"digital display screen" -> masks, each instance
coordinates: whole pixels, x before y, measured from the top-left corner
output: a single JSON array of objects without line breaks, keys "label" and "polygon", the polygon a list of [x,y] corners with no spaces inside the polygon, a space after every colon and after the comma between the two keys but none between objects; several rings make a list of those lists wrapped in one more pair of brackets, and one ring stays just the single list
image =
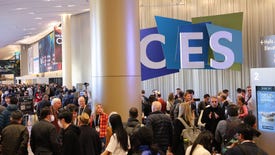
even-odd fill
[{"label": "digital display screen", "polygon": [[256,86],[256,90],[257,108],[258,128],[259,130],[275,132],[275,86]]}]

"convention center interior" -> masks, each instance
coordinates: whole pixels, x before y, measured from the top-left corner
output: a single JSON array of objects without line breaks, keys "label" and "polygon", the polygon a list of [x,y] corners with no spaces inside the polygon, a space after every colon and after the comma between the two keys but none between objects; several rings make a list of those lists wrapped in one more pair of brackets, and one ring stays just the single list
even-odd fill
[{"label": "convention center interior", "polygon": [[0,7],[0,138],[0,155],[126,155],[255,155],[274,155],[275,149],[275,0],[10,0],[6,1],[0,0]]}]

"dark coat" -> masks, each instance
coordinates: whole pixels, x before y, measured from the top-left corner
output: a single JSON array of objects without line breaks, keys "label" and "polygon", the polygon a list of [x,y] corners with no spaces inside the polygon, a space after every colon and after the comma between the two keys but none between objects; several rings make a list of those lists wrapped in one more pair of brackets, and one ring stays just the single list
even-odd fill
[{"label": "dark coat", "polygon": [[30,142],[32,151],[35,155],[40,153],[41,152],[45,153],[46,152],[50,154],[52,153],[55,155],[61,154],[60,153],[60,145],[58,142],[57,138],[57,134],[55,126],[49,122],[45,120],[42,120],[37,123],[33,125],[31,132],[31,137]]},{"label": "dark coat", "polygon": [[182,130],[186,128],[184,126],[179,119],[175,119],[174,122],[174,129],[173,136],[172,151],[174,155],[184,155],[185,153],[183,142],[183,140],[181,136]]},{"label": "dark coat", "polygon": [[[213,135],[215,135],[215,131],[218,123],[219,121],[224,119],[224,114],[223,116],[222,108],[219,106],[218,106],[215,108],[214,109],[211,105],[210,107],[206,108],[204,111],[202,118],[202,123],[206,123],[205,125],[205,129],[211,131]],[[214,113],[215,113],[220,117],[216,118],[214,117]],[[209,116],[209,115],[212,111],[212,115],[210,119]]]},{"label": "dark coat", "polygon": [[81,131],[80,130],[77,126],[70,124],[66,129],[62,131],[62,155],[79,155],[80,153],[80,149],[79,136]]},{"label": "dark coat", "polygon": [[171,146],[172,142],[172,137],[173,133],[172,128],[172,122],[170,117],[166,115],[159,111],[155,111],[157,112],[152,112],[149,116],[146,121],[146,126],[152,129],[153,131],[153,143],[157,144],[159,148],[165,150],[169,147],[167,146]]},{"label": "dark coat", "polygon": [[10,116],[12,112],[17,110],[18,108],[19,107],[15,104],[9,104],[5,110],[0,114],[0,129],[2,129],[6,127],[8,124],[9,126],[10,120]]},{"label": "dark coat", "polygon": [[267,155],[267,153],[260,148],[254,143],[250,142],[246,142],[242,144],[240,144],[232,148],[227,150],[225,153],[225,155],[254,155],[252,154],[257,155]]},{"label": "dark coat", "polygon": [[128,120],[125,126],[125,129],[128,135],[131,135],[129,136],[133,135],[134,132],[139,131],[137,130],[141,127],[141,123],[135,118],[128,118]]},{"label": "dark coat", "polygon": [[80,148],[80,154],[83,155],[100,155],[102,146],[101,145],[101,141],[99,137],[99,135],[94,128],[92,128],[87,125],[83,125],[79,127],[81,132],[79,136]]},{"label": "dark coat", "polygon": [[28,155],[28,151],[27,149],[28,145],[29,135],[28,131],[26,127],[20,124],[10,124],[2,130],[2,151],[3,155]]}]

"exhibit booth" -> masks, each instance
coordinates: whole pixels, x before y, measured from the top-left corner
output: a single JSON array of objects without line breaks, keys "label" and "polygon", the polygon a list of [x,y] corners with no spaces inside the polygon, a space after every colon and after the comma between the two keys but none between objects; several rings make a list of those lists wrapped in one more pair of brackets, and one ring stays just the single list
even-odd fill
[{"label": "exhibit booth", "polygon": [[252,95],[252,99],[257,102],[256,103],[256,112],[255,114],[257,118],[257,127],[258,129],[262,134],[257,141],[257,144],[266,151],[268,152],[272,152],[273,148],[275,145],[275,140],[274,142],[275,134],[275,81],[274,75],[275,71],[275,68],[252,68],[251,71],[250,75],[251,81]]}]

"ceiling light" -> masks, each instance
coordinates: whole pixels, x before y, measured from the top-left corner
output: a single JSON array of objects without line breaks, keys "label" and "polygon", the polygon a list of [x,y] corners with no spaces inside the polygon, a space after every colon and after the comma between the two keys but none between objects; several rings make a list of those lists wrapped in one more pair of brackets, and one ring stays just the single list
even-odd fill
[{"label": "ceiling light", "polygon": [[32,12],[27,13],[30,15],[34,15],[36,13]]},{"label": "ceiling light", "polygon": [[67,7],[75,7],[75,5],[71,4],[72,5],[67,5]]},{"label": "ceiling light", "polygon": [[58,5],[53,7],[60,8],[63,6],[60,5]]},{"label": "ceiling light", "polygon": [[59,25],[60,23],[61,22],[54,21],[52,23],[51,21],[48,25],[49,27],[53,27]]},{"label": "ceiling light", "polygon": [[35,27],[31,27],[29,28],[24,28],[23,31],[32,31],[37,29]]},{"label": "ceiling light", "polygon": [[91,10],[89,9],[83,9],[83,12],[87,12]]},{"label": "ceiling light", "polygon": [[17,11],[26,10],[28,8],[16,8],[13,10]]},{"label": "ceiling light", "polygon": [[55,1],[53,0],[44,0],[42,1],[48,2]]},{"label": "ceiling light", "polygon": [[43,20],[42,19],[41,17],[37,17],[33,19],[39,20]]}]

